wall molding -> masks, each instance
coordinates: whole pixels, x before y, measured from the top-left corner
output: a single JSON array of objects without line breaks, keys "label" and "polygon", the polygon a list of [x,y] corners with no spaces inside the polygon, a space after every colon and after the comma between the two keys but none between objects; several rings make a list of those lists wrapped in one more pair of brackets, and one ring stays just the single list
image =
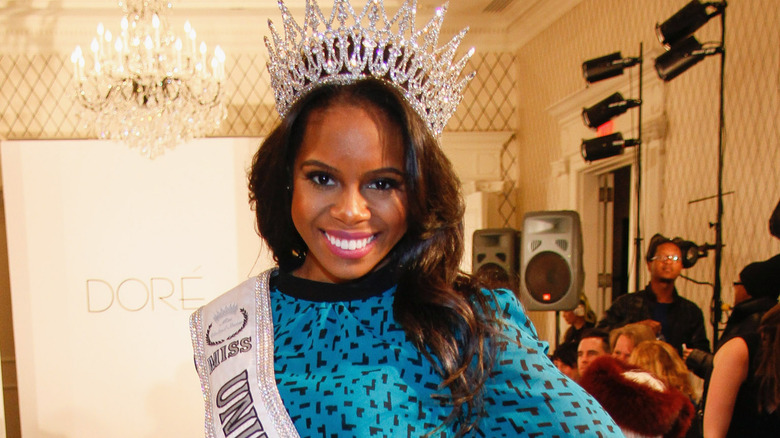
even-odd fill
[{"label": "wall molding", "polygon": [[464,196],[476,192],[493,193],[502,192],[510,182],[502,178],[501,167],[501,152],[503,147],[512,137],[513,131],[498,131],[494,132],[443,132],[440,142],[443,150],[453,164],[454,168],[462,183]]}]

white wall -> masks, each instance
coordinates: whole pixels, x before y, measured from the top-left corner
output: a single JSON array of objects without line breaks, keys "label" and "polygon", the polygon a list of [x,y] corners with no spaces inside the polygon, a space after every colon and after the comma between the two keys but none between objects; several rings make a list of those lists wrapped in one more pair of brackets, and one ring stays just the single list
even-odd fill
[{"label": "white wall", "polygon": [[27,437],[127,437],[200,436],[203,432],[203,405],[194,365],[187,318],[193,310],[270,264],[263,257],[256,261],[260,244],[247,203],[245,169],[259,141],[255,139],[206,139],[179,146],[153,162],[119,144],[102,141],[3,141],[2,156],[22,434]]}]

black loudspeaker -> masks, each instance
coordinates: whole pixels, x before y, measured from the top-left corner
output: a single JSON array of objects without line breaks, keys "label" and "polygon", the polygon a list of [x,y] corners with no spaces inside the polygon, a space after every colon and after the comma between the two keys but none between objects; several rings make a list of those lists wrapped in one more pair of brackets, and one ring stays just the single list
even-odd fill
[{"label": "black loudspeaker", "polygon": [[521,298],[527,310],[574,310],[579,302],[579,294],[582,288],[584,277],[582,266],[582,239],[579,215],[573,211],[543,211],[527,213],[524,218],[523,229],[523,242],[521,250],[521,279],[520,284]]},{"label": "black loudspeaker", "polygon": [[517,291],[519,274],[520,246],[520,232],[511,228],[498,228],[494,229],[485,229],[477,230],[473,233],[472,274],[480,279],[487,287],[492,289],[501,287]]}]

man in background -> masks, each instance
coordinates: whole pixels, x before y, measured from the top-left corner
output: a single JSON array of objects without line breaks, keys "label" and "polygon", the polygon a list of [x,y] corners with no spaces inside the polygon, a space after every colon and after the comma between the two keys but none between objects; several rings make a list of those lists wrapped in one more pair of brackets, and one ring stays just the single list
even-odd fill
[{"label": "man in background", "polygon": [[650,281],[644,290],[622,296],[616,300],[606,312],[605,316],[596,327],[611,330],[632,323],[641,323],[650,327],[658,338],[672,345],[682,354],[682,347],[695,348],[706,352],[710,351],[709,342],[706,335],[702,311],[696,304],[680,296],[675,287],[675,281],[682,271],[682,251],[676,242],[657,233],[650,241],[646,257],[647,267],[650,274]]},{"label": "man in background", "polygon": [[598,357],[610,354],[609,339],[609,333],[603,330],[591,328],[583,331],[577,349],[577,365],[578,373],[581,377],[590,364]]}]

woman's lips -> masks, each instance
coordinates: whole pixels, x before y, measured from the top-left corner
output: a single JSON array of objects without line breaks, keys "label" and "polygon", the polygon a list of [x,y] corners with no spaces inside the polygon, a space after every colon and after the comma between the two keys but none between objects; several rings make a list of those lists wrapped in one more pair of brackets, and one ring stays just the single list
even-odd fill
[{"label": "woman's lips", "polygon": [[358,258],[362,257],[370,251],[376,238],[376,234],[353,236],[346,234],[339,236],[333,235],[336,233],[323,232],[332,252],[339,256],[347,258]]}]

